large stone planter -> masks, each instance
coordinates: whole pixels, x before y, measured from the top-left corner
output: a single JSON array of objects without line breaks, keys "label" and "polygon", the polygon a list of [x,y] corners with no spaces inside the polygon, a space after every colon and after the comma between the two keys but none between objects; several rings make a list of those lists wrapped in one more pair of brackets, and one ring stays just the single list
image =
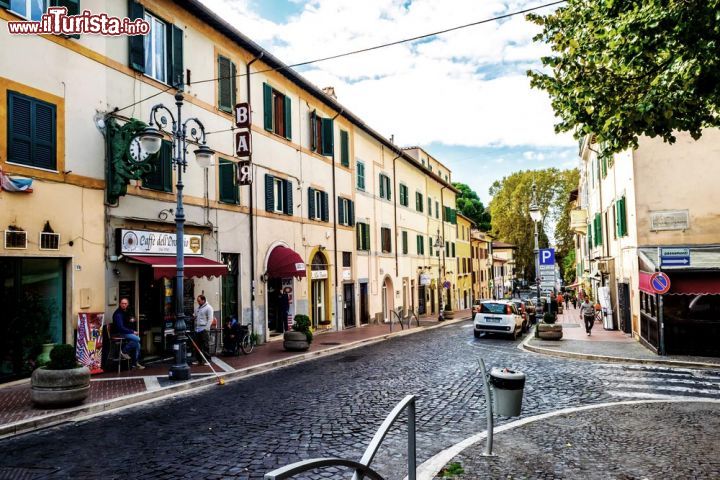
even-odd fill
[{"label": "large stone planter", "polygon": [[449,320],[454,319],[454,312],[450,310],[447,310],[443,311],[443,316],[444,320]]},{"label": "large stone planter", "polygon": [[563,333],[561,324],[553,324],[541,323],[537,326],[538,330],[538,334],[539,338],[546,340],[558,340],[562,339]]},{"label": "large stone planter", "polygon": [[81,403],[89,396],[90,384],[90,370],[85,366],[76,368],[61,370],[49,370],[43,367],[33,371],[31,379],[31,400],[37,407],[48,408],[55,408],[76,405]]},{"label": "large stone planter", "polygon": [[307,341],[307,337],[304,332],[290,331],[285,332],[283,338],[284,340],[283,345],[284,349],[290,351],[304,351],[308,350],[310,345]]}]

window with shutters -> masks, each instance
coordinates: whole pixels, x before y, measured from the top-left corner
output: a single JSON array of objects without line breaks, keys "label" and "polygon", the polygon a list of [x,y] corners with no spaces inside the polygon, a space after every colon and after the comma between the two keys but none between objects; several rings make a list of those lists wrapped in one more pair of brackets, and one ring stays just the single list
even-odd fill
[{"label": "window with shutters", "polygon": [[421,235],[417,235],[416,238],[417,254],[420,255],[425,255],[424,245],[424,237]]},{"label": "window with shutters", "polygon": [[369,224],[365,223],[358,222],[356,225],[357,245],[357,250],[362,251],[370,251],[370,243]]},{"label": "window with shutters", "polygon": [[56,105],[51,104],[13,91],[7,91],[7,162],[48,170],[57,171],[57,130]]},{"label": "window with shutters", "polygon": [[173,192],[172,181],[172,142],[163,140],[159,152],[152,158],[151,171],[143,176],[143,187],[149,189],[165,192]]},{"label": "window with shutters", "polygon": [[338,197],[338,224],[346,226],[354,226],[354,204],[351,200],[344,198]]},{"label": "window with shutters", "polygon": [[[409,202],[408,201],[408,188],[405,184],[400,184],[399,187],[399,200],[401,205],[407,207]],[[382,178],[381,181],[382,183]]]},{"label": "window with shutters", "polygon": [[328,118],[324,118],[319,115],[313,110],[310,114],[310,150],[324,156],[333,156],[334,146],[334,123],[332,119]]},{"label": "window with shutters", "polygon": [[381,227],[381,249],[382,253],[391,253],[392,251],[391,231],[390,228]]},{"label": "window with shutters", "polygon": [[628,235],[627,220],[626,197],[622,196],[616,203],[616,215],[617,233],[618,237],[624,237]]},{"label": "window with shutters", "polygon": [[274,209],[275,213],[284,213],[285,209],[284,181],[283,179],[275,178],[273,182]]},{"label": "window with shutters", "polygon": [[439,220],[439,203],[436,199],[435,204],[435,218],[438,218]]},{"label": "window with shutters", "polygon": [[429,196],[427,199],[427,204],[428,216],[432,216],[432,200]]},{"label": "window with shutters", "polygon": [[327,208],[325,197],[325,192],[311,188],[308,188],[308,200],[309,218],[315,220],[321,221],[325,221],[323,213]]},{"label": "window with shutters", "polygon": [[390,179],[387,175],[380,173],[379,176],[379,197],[387,200],[391,200],[391,186]]},{"label": "window with shutters", "polygon": [[[20,16],[32,21],[40,21],[48,6],[48,0],[9,0],[9,9]],[[0,2],[1,4],[6,2]]]},{"label": "window with shutters", "polygon": [[420,192],[416,192],[416,211],[423,213],[424,205],[424,201],[423,194]]},{"label": "window with shutters", "polygon": [[185,72],[183,64],[183,43],[184,33],[183,29],[166,22],[146,11],[144,7],[136,1],[130,0],[128,4],[128,18],[132,21],[142,18],[150,24],[150,32],[146,35],[134,35],[128,36],[129,46],[129,64],[132,69],[145,74],[159,81],[179,89],[183,86]]},{"label": "window with shutters", "polygon": [[236,80],[237,72],[236,65],[228,58],[218,54],[218,69],[217,73],[218,81],[218,109],[228,113],[232,113],[236,102]]},{"label": "window with shutters", "polygon": [[401,232],[402,244],[402,253],[404,254],[408,254],[408,235],[407,231],[403,231]]},{"label": "window with shutters", "polygon": [[234,162],[224,159],[220,159],[218,173],[219,171],[219,199],[221,203],[235,204],[239,204],[239,189],[237,183],[237,166]]},{"label": "window with shutters", "polygon": [[349,167],[350,162],[349,161],[350,152],[349,151],[349,136],[348,131],[340,130],[340,138],[341,148],[340,161],[341,165],[345,167]]},{"label": "window with shutters", "polygon": [[608,162],[607,158],[606,157],[602,157],[604,158],[601,161],[601,170],[602,178],[604,178],[607,176]]},{"label": "window with shutters", "polygon": [[289,97],[271,87],[269,84],[263,82],[264,129],[268,131],[276,134],[290,140],[291,138],[291,121],[292,117],[291,110],[291,101]]},{"label": "window with shutters", "polygon": [[452,242],[451,247],[451,256],[453,259],[456,255],[455,250],[455,242]]},{"label": "window with shutters", "polygon": [[293,197],[292,182],[266,173],[265,178],[265,211],[289,215],[293,215]]},{"label": "window with shutters", "polygon": [[365,191],[365,163],[358,161],[356,161],[356,185],[358,190]]},{"label": "window with shutters", "polygon": [[150,25],[150,32],[144,38],[145,64],[145,74],[161,82],[165,83],[167,79],[167,48],[166,44],[167,32],[166,34],[167,24],[149,13],[145,12],[145,19]]}]

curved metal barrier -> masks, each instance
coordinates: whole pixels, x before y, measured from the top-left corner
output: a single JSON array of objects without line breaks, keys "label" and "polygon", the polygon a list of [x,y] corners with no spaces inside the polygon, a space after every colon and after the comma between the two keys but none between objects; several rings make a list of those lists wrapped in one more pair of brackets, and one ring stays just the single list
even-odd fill
[{"label": "curved metal barrier", "polygon": [[402,330],[405,328],[403,324],[402,318],[400,315],[401,307],[399,307],[396,309],[391,310],[392,314],[390,317],[390,330],[392,333],[393,327],[393,315],[397,318]]},{"label": "curved metal barrier", "polygon": [[383,480],[377,472],[370,468],[370,465],[389,430],[404,410],[408,409],[408,480],[416,480],[416,416],[415,395],[408,395],[395,406],[393,410],[389,413],[379,428],[368,446],[359,462],[338,458],[322,458],[300,461],[277,469],[265,474],[264,480],[281,480],[290,478],[294,475],[318,468],[333,466],[343,466],[355,469],[353,480],[361,480],[366,476],[372,479]]}]

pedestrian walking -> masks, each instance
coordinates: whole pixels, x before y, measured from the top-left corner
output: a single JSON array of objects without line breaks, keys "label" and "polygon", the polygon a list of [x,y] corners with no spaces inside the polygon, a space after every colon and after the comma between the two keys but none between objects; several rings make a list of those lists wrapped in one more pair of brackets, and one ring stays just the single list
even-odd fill
[{"label": "pedestrian walking", "polygon": [[[195,324],[195,337],[197,345],[206,359],[210,359],[209,344],[209,330],[211,327],[214,316],[214,312],[212,307],[207,301],[205,295],[198,295],[197,300],[198,306],[194,314]],[[208,364],[200,358],[198,361],[204,365]]]},{"label": "pedestrian walking", "polygon": [[580,316],[584,322],[587,335],[590,336],[594,324],[595,318],[595,310],[594,305],[590,302],[588,298],[586,297],[580,307]]},{"label": "pedestrian walking", "polygon": [[564,297],[565,303],[565,307],[566,309],[569,308],[570,298],[570,293],[567,293]]},{"label": "pedestrian walking", "polygon": [[576,309],[577,307],[578,298],[575,294],[572,298],[573,308]]}]

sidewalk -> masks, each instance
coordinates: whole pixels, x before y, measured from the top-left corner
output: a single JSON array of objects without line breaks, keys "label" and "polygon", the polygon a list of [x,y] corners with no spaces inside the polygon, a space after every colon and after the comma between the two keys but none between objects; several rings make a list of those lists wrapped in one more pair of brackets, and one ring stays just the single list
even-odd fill
[{"label": "sidewalk", "polygon": [[[109,371],[92,377],[89,397],[81,406],[51,410],[33,408],[30,398],[30,379],[0,386],[0,438],[41,428],[80,417],[110,410],[137,403],[155,400],[184,391],[205,387],[218,383],[209,366],[191,366],[191,379],[187,381],[168,381],[169,363],[146,365],[144,370],[122,371]],[[416,324],[403,328],[398,324],[372,324],[340,331],[317,332],[309,350],[305,352],[288,352],[283,350],[282,337],[257,347],[251,354],[234,357],[213,357],[212,362],[214,370],[227,381],[326,355],[330,355],[393,337],[410,334],[468,320],[470,316],[470,310],[454,311],[454,319],[438,323],[436,316],[420,316],[420,328]]]},{"label": "sidewalk", "polygon": [[630,335],[617,330],[605,330],[601,322],[595,322],[590,336],[586,335],[584,325],[579,313],[579,309],[571,306],[558,316],[558,323],[563,325],[563,338],[558,341],[544,340],[530,336],[523,344],[523,348],[533,352],[571,358],[576,358],[601,361],[613,361],[647,363],[656,363],[669,365],[699,367],[709,366],[714,367],[720,366],[720,358],[714,357],[674,356],[660,356],[647,349]]}]

